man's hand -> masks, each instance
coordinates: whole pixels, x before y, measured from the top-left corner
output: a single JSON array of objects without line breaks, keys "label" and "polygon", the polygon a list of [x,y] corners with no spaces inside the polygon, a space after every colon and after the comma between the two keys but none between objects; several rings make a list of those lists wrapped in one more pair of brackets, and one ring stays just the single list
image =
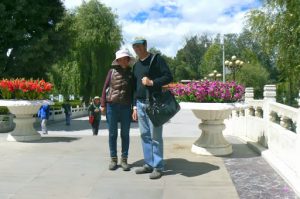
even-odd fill
[{"label": "man's hand", "polygon": [[137,111],[138,110],[134,109],[132,114],[132,118],[135,122],[136,121],[138,120],[138,116]]},{"label": "man's hand", "polygon": [[143,77],[142,80],[142,84],[145,86],[153,86],[153,81],[151,80],[147,77]]},{"label": "man's hand", "polygon": [[101,107],[101,114],[104,115],[106,114],[106,108],[105,107]]}]

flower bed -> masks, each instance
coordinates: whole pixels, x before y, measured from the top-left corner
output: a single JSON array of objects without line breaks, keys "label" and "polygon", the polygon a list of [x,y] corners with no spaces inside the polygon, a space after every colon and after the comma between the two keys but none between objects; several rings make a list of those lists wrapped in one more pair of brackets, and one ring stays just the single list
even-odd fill
[{"label": "flower bed", "polygon": [[241,85],[240,85],[235,82],[226,82],[224,83],[220,81],[202,81],[200,82],[192,82],[185,85],[181,84],[173,85],[170,89],[177,99],[181,102],[195,102],[218,103],[230,103],[240,101],[242,100],[245,92],[245,88]]},{"label": "flower bed", "polygon": [[12,99],[33,100],[37,100],[46,98],[46,96],[52,89],[52,84],[44,81],[45,80],[36,80],[14,79],[10,80],[4,79],[0,81],[0,95],[2,99]]}]

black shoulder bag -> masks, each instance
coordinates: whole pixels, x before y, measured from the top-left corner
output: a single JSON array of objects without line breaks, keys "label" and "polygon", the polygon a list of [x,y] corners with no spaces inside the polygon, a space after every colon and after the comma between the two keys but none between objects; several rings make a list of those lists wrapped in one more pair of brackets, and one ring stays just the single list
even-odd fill
[{"label": "black shoulder bag", "polygon": [[[167,122],[168,121],[180,110],[180,106],[171,92],[168,90],[160,92],[155,92],[150,94],[149,90],[147,88],[147,96],[146,103],[148,104],[146,108],[146,112],[148,116],[152,122],[155,127],[160,126]],[[153,56],[150,63],[149,69],[150,71],[151,66],[156,55],[153,55]]]}]

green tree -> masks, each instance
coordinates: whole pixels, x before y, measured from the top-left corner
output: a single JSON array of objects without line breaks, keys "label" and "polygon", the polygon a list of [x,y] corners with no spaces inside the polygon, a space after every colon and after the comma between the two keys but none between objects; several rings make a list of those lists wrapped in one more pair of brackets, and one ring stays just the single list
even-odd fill
[{"label": "green tree", "polygon": [[278,69],[280,76],[280,81],[288,82],[288,103],[291,105],[293,101],[294,97],[296,97],[298,89],[300,86],[299,74],[300,76],[300,59],[299,55],[300,49],[300,12],[299,14],[300,6],[300,1],[271,0],[266,0],[262,9],[251,11],[248,17],[248,29],[254,34],[257,41],[262,43],[264,51],[274,58],[275,64]]},{"label": "green tree", "polygon": [[66,12],[61,22],[56,25],[56,28],[64,31],[60,31],[65,35],[66,41],[64,42],[68,44],[69,48],[65,56],[60,59],[54,64],[52,65],[51,69],[48,74],[49,79],[54,85],[54,94],[62,94],[66,97],[70,95],[74,95],[78,98],[80,95],[80,75],[78,63],[76,55],[76,37],[77,33],[74,25],[75,23],[75,13],[71,12]]},{"label": "green tree", "polygon": [[200,73],[201,70],[199,66],[201,65],[203,58],[204,55],[207,49],[206,45],[211,43],[211,41],[207,35],[205,34],[198,36],[194,36],[187,38],[186,37],[186,42],[183,48],[179,50],[178,51],[175,58],[174,59],[176,64],[175,75],[177,80],[184,79],[200,79],[204,75]]},{"label": "green tree", "polygon": [[64,9],[62,2],[59,0],[46,1],[22,0],[5,0],[0,2],[0,76],[5,77],[24,77],[28,78],[32,77],[37,78],[46,78],[46,72],[49,71],[50,66],[60,57],[64,55],[68,47],[65,42],[64,34],[61,34],[61,29],[56,29],[56,24],[60,22],[61,18],[63,17]]},{"label": "green tree", "polygon": [[88,101],[90,97],[97,95],[101,95],[102,88],[108,71],[111,67],[111,63],[114,58],[114,53],[120,46],[122,39],[121,30],[117,22],[117,16],[112,13],[111,9],[96,0],[92,0],[87,3],[83,3],[83,5],[78,8],[75,18],[75,22],[73,27],[76,32],[75,42],[75,50],[79,68],[80,78],[80,93],[86,102]]},{"label": "green tree", "polygon": [[263,96],[263,87],[269,82],[269,78],[270,74],[266,68],[262,66],[257,56],[257,54],[249,49],[244,49],[241,54],[241,57],[247,58],[248,61],[245,63],[237,75],[236,80],[240,83],[246,87],[253,87],[254,89],[254,93],[256,98],[262,98]]},{"label": "green tree", "polygon": [[203,76],[206,76],[213,71],[216,70],[220,73],[224,72],[223,71],[222,66],[222,48],[220,44],[214,43],[208,48],[208,49],[204,55],[203,57],[203,61],[200,68],[200,71]]}]

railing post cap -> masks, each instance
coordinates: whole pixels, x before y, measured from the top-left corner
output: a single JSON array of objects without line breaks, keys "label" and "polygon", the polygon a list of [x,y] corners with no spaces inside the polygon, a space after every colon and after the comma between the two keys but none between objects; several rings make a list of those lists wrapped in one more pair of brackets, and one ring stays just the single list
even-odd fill
[{"label": "railing post cap", "polygon": [[254,89],[253,87],[246,87],[245,90],[247,92],[251,92],[252,91],[253,93]]},{"label": "railing post cap", "polygon": [[264,90],[276,90],[276,85],[269,84],[271,85],[266,85],[264,86]]}]

